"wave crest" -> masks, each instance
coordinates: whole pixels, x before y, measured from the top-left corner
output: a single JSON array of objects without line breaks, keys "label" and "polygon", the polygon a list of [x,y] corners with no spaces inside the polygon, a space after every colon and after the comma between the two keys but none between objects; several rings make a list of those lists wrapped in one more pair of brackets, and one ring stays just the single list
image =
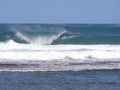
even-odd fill
[{"label": "wave crest", "polygon": [[16,43],[31,44],[38,44],[42,45],[47,44],[52,44],[54,40],[58,39],[60,36],[67,32],[65,29],[61,30],[57,29],[59,30],[55,32],[52,32],[48,31],[50,32],[45,31],[41,32],[42,31],[38,32],[40,31],[37,32],[25,31],[14,30],[6,32],[0,33],[0,41],[4,42],[8,41],[8,42],[12,40],[16,42]]},{"label": "wave crest", "polygon": [[48,44],[46,45],[53,44],[51,45],[60,44],[80,44],[87,44],[85,45],[92,44],[120,44],[120,32],[119,27],[116,27],[112,26],[112,28],[107,26],[99,26],[93,25],[87,26],[89,25],[84,26],[83,24],[83,26],[77,25],[79,26],[69,25],[46,25],[32,25],[34,24],[29,25],[25,24],[26,25],[20,24],[16,24],[18,25],[7,25],[3,27],[1,27],[0,32],[0,42],[3,42],[7,41],[12,40],[18,43],[27,44],[37,44],[41,45]]}]

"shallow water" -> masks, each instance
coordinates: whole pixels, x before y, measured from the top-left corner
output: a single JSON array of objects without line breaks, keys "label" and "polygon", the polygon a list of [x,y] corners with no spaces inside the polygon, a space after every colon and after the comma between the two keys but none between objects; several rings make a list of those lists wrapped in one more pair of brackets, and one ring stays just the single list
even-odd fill
[{"label": "shallow water", "polygon": [[87,70],[85,71],[78,71],[56,72],[0,72],[0,90],[120,90],[120,70]]}]

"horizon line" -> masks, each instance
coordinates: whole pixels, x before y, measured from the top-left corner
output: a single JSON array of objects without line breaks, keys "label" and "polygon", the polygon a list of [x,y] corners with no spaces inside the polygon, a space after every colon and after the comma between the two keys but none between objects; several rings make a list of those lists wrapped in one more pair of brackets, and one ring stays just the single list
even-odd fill
[{"label": "horizon line", "polygon": [[88,24],[92,24],[90,25],[94,24],[98,25],[102,24],[111,25],[109,24],[119,25],[120,23],[33,23],[29,22],[31,23],[26,22],[22,22],[24,23],[20,22],[18,23],[0,23],[1,24],[62,24],[60,25],[65,24],[82,24],[80,25],[85,24],[83,25]]}]

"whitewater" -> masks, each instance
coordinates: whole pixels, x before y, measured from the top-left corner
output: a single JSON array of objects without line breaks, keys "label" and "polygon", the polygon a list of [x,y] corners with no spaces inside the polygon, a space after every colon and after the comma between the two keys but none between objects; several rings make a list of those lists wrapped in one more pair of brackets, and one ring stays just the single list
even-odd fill
[{"label": "whitewater", "polygon": [[97,25],[45,25],[1,25],[0,27],[2,28],[0,32],[0,71],[8,71],[12,72],[16,71],[20,72],[41,71],[70,71],[70,70],[74,71],[83,70],[104,69],[120,69],[120,38],[119,40],[120,35],[120,31],[118,26],[114,25],[112,27],[108,25],[101,25],[103,26]]}]

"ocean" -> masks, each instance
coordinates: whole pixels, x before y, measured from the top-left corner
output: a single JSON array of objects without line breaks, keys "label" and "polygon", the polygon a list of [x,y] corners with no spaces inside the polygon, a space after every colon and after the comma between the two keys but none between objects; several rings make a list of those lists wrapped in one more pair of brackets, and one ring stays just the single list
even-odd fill
[{"label": "ocean", "polygon": [[32,89],[39,90],[77,90],[120,90],[120,25],[116,24],[0,24],[0,90],[34,90]]}]

